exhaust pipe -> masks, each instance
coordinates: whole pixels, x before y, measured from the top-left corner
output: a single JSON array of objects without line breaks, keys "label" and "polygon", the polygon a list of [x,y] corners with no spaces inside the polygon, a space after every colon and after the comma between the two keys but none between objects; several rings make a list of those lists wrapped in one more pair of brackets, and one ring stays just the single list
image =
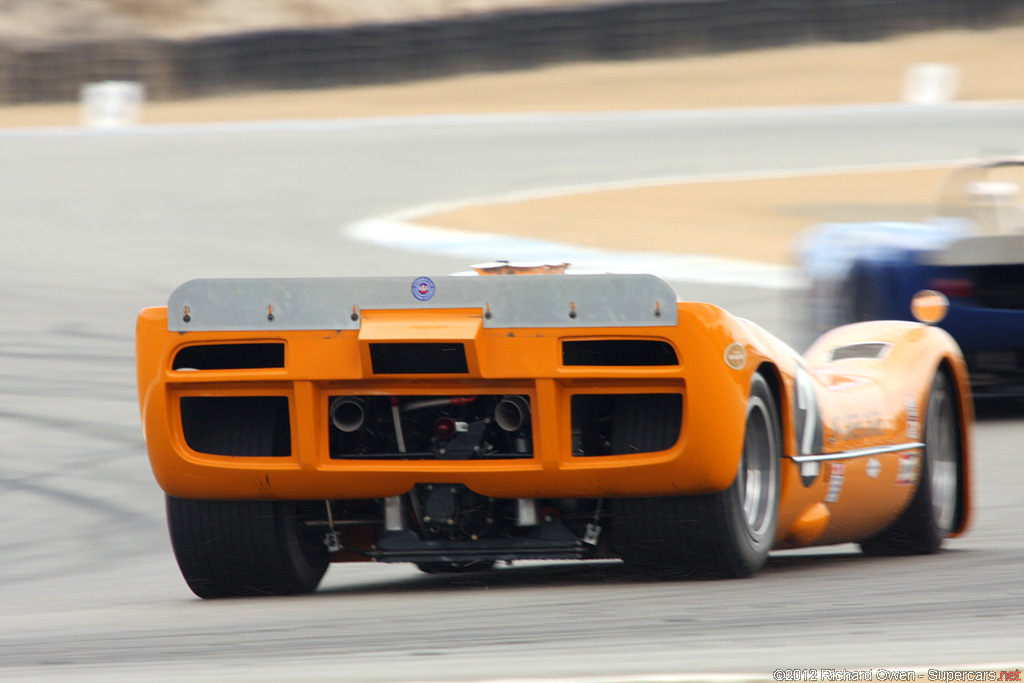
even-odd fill
[{"label": "exhaust pipe", "polygon": [[496,422],[500,428],[508,432],[514,432],[520,429],[529,419],[530,414],[529,403],[523,397],[515,395],[502,397],[495,407],[494,416]]},{"label": "exhaust pipe", "polygon": [[365,407],[363,401],[357,398],[347,397],[338,397],[331,402],[329,414],[333,425],[342,432],[350,433],[359,430],[365,422]]}]

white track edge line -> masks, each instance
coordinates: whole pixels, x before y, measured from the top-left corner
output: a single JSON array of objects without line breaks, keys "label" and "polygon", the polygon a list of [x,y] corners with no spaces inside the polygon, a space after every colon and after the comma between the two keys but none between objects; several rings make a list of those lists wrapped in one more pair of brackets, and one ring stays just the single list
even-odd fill
[{"label": "white track edge line", "polygon": [[995,100],[991,101],[963,101],[928,105],[896,102],[843,105],[807,105],[690,109],[671,109],[461,113],[325,118],[263,119],[185,123],[143,123],[110,128],[92,128],[81,126],[0,127],[0,138],[21,137],[132,135],[221,132],[229,133],[285,131],[345,130],[377,127],[451,125],[484,125],[546,122],[660,120],[743,118],[776,115],[823,116],[848,114],[903,113],[938,113],[948,111],[1010,109],[1024,107],[1024,100]]}]

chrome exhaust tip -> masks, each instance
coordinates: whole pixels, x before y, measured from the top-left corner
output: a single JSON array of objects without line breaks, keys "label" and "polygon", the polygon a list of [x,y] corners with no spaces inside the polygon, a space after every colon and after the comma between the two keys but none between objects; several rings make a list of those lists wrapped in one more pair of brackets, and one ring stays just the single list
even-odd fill
[{"label": "chrome exhaust tip", "polygon": [[359,430],[365,422],[365,409],[363,401],[357,398],[347,397],[338,397],[331,402],[329,414],[334,427],[343,432],[350,433]]},{"label": "chrome exhaust tip", "polygon": [[523,427],[529,419],[530,414],[529,403],[522,396],[510,395],[502,398],[495,407],[494,418],[500,428],[508,432],[514,432]]}]

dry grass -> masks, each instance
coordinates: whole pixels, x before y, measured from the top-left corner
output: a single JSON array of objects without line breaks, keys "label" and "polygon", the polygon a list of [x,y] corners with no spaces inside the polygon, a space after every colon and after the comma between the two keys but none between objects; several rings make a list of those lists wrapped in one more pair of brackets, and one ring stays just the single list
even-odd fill
[{"label": "dry grass", "polygon": [[799,232],[819,222],[878,220],[920,220],[935,214],[939,188],[949,168],[838,174],[742,181],[696,183],[598,192],[506,204],[488,205],[432,215],[418,221],[423,224],[467,230],[521,235],[574,244],[621,250],[710,254],[775,263],[791,262],[790,244]]}]

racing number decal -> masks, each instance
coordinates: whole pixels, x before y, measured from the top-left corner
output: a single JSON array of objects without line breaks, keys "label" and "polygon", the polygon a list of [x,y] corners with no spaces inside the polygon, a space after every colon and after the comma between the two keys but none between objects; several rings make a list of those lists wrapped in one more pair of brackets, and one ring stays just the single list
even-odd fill
[{"label": "racing number decal", "polygon": [[[795,383],[796,397],[794,413],[794,424],[799,455],[821,454],[823,441],[823,431],[819,407],[811,378],[803,367],[798,366],[795,375]],[[805,487],[811,486],[819,475],[821,468],[818,462],[801,463],[801,480]]]}]

